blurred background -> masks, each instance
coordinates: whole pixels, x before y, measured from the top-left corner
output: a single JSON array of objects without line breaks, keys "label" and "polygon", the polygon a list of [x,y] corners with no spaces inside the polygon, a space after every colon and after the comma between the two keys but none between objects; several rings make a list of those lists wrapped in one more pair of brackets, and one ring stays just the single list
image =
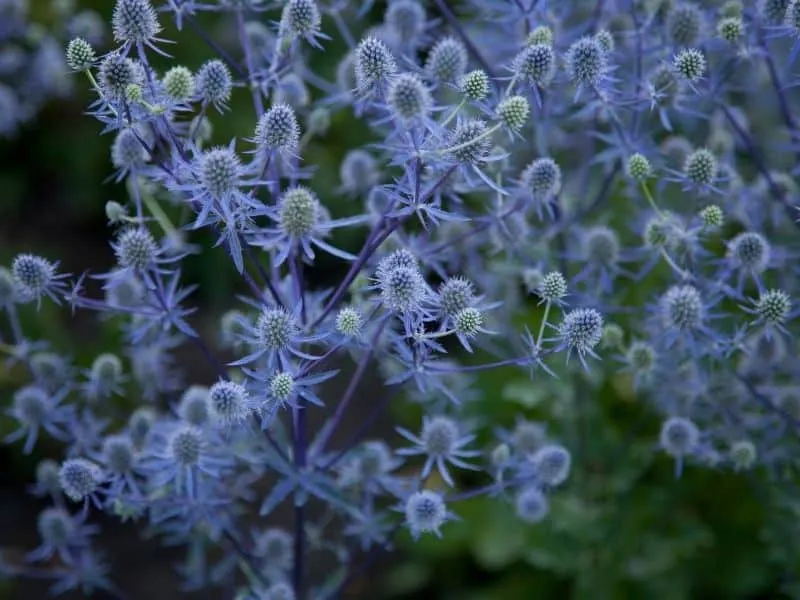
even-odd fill
[{"label": "blurred background", "polygon": [[[546,598],[605,599],[747,599],[800,598],[798,534],[786,530],[787,523],[800,523],[797,503],[779,501],[781,485],[763,474],[742,475],[690,468],[676,481],[673,462],[655,451],[659,421],[634,395],[630,381],[621,375],[602,382],[602,395],[580,393],[586,382],[549,380],[533,385],[523,372],[501,370],[480,376],[480,400],[474,405],[500,427],[512,428],[520,417],[553,423],[554,432],[575,452],[574,472],[566,489],[554,496],[551,516],[539,526],[525,526],[496,503],[478,499],[458,504],[460,521],[448,524],[443,539],[427,537],[416,543],[402,536],[397,553],[379,563],[371,576],[353,583],[348,598],[436,598],[457,600]],[[83,114],[92,98],[86,78],[69,74],[59,54],[67,40],[82,30],[98,36],[98,51],[109,48],[111,2],[68,0],[0,0],[0,31],[24,10],[33,24],[24,35],[0,43],[0,83],[18,88],[20,79],[8,65],[26,55],[31,88],[20,89],[28,97],[25,122],[3,128],[5,107],[0,101],[0,263],[7,265],[18,251],[32,251],[60,261],[64,272],[104,271],[114,263],[104,205],[107,200],[126,201],[125,186],[111,182],[110,136],[102,136],[97,121]],[[219,591],[183,592],[173,566],[180,553],[139,539],[135,526],[103,521],[102,543],[113,567],[113,579],[130,598],[219,598]],[[23,456],[18,445],[0,447],[0,548],[9,561],[38,545],[35,516],[45,506],[26,494],[38,461],[44,457],[59,458],[59,447],[43,442],[31,456]],[[118,335],[88,313],[74,316],[47,303],[41,311],[23,310],[24,329],[30,339],[46,338],[80,365],[88,366],[99,352],[114,350]],[[339,164],[346,151],[370,140],[369,131],[348,111],[337,111],[327,134],[314,141],[303,159],[316,167],[312,185],[333,213],[348,212],[337,192]],[[213,339],[220,315],[232,305],[240,284],[223,251],[209,249],[187,259],[184,278],[201,286],[193,299],[200,309],[193,325]],[[238,91],[226,116],[214,118],[213,144],[250,136],[255,122],[248,94]],[[188,28],[179,33],[167,23],[163,37],[179,42],[169,48],[176,59],[153,59],[160,68],[180,63],[194,70],[215,54]],[[312,56],[315,71],[331,81],[345,48],[337,39]],[[34,582],[0,581],[0,600],[45,598],[46,586]],[[235,33],[227,19],[208,15],[199,21],[212,38],[235,53]],[[187,383],[211,383],[198,357],[189,350],[179,356]],[[25,372],[18,367],[0,369],[0,389],[6,405],[12,391],[25,382]],[[322,260],[311,273],[312,285],[321,286],[342,276],[339,264]],[[378,2],[357,31],[380,19],[385,6]],[[415,423],[414,409],[398,410],[394,419]],[[359,248],[359,232],[338,242],[347,249]],[[0,437],[11,431],[11,423],[0,415]],[[376,388],[366,385],[360,401],[367,402]],[[191,242],[208,247],[212,240],[194,235]],[[46,38],[50,54],[37,56]]]}]

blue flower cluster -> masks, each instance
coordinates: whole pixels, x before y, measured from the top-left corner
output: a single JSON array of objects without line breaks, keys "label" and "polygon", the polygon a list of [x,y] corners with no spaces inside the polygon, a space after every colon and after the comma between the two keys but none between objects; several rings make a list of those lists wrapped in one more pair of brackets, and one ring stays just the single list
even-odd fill
[{"label": "blue flower cluster", "polygon": [[[7,410],[19,427],[6,439],[30,453],[42,435],[63,442],[65,460],[41,462],[34,492],[54,501],[38,520],[42,543],[13,574],[56,578],[53,590],[114,588],[93,538],[92,512],[101,511],[139,522],[149,533],[187,548],[187,587],[235,582],[243,599],[335,598],[399,533],[446,535],[461,500],[486,495],[531,526],[547,518],[552,497],[569,479],[574,457],[548,424],[520,419],[510,431],[473,411],[480,371],[500,369],[528,371],[532,386],[548,378],[602,382],[605,375],[625,375],[664,423],[651,439],[677,467],[781,470],[797,462],[800,397],[796,318],[800,145],[793,65],[800,48],[800,1],[697,0],[520,1],[476,0],[455,8],[445,0],[391,0],[374,28],[360,25],[373,6],[345,0],[181,1],[116,0],[112,23],[114,47],[102,54],[89,26],[66,45],[66,64],[95,89],[89,112],[113,137],[111,160],[130,197],[106,205],[116,266],[106,273],[64,274],[56,261],[24,253],[0,271],[0,304],[9,321],[7,348],[31,373]],[[96,313],[120,327],[126,355],[104,354],[82,369],[21,329],[18,311],[39,308],[46,301]],[[205,340],[193,325],[192,286],[183,284],[181,266],[197,230],[210,231],[249,292],[221,318],[218,340]],[[342,203],[330,208],[319,197],[305,150],[324,139],[332,119],[345,111],[369,124],[372,141],[348,151],[340,165]],[[150,59],[170,62],[168,27],[189,25],[208,43],[208,59],[195,73],[179,63],[159,72]],[[252,137],[208,145],[234,94],[251,96]],[[389,405],[406,402],[422,407],[422,421],[385,440],[371,437],[372,424]],[[182,378],[173,356],[183,344],[198,347],[217,379],[209,388]],[[240,47],[218,46],[198,25],[197,14],[208,11],[233,23]],[[331,287],[314,288],[307,272],[320,253],[345,264],[345,275]],[[367,415],[353,413],[353,401],[374,366],[386,385]],[[349,47],[334,74],[313,72],[311,59],[335,38]],[[285,502],[294,508],[294,531],[251,526]],[[316,553],[331,556],[341,568],[323,582],[307,576]],[[133,385],[142,403],[124,422],[109,407]],[[343,228],[363,237],[355,253],[340,247]],[[211,565],[197,557],[214,545],[225,549],[223,562]],[[349,440],[333,445],[344,420],[358,424]],[[315,411],[328,415],[323,427],[313,432],[306,417]],[[356,363],[347,377],[329,364],[343,359]],[[90,295],[88,281],[100,281],[104,295]],[[59,568],[39,571],[38,564],[55,560]]]}]

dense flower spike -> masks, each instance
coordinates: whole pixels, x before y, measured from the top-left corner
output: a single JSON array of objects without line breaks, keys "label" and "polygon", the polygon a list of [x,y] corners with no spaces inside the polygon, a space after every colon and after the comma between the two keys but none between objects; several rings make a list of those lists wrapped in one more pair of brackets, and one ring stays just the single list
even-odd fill
[{"label": "dense flower spike", "polygon": [[600,343],[602,337],[603,321],[602,315],[594,309],[576,309],[566,315],[560,329],[560,336],[569,353],[575,350],[582,360],[586,354],[594,355],[593,349]]},{"label": "dense flower spike", "polygon": [[124,175],[130,174],[139,170],[146,164],[150,157],[148,150],[142,143],[143,139],[140,133],[132,129],[122,129],[117,134],[111,148],[111,160],[113,165]]},{"label": "dense flower spike", "polygon": [[41,257],[28,254],[22,254],[15,257],[12,267],[13,277],[19,291],[25,296],[38,298],[47,293],[54,282],[56,277],[56,269],[54,264]]},{"label": "dense flower spike", "polygon": [[232,90],[233,82],[231,74],[225,63],[220,60],[214,59],[203,64],[197,72],[195,80],[196,89],[199,96],[202,101],[213,105],[218,108],[225,106],[230,98]]},{"label": "dense flower spike", "polygon": [[129,437],[125,435],[113,435],[105,438],[102,449],[103,461],[107,468],[112,474],[122,475],[130,473],[135,461],[135,450]]},{"label": "dense flower spike", "polygon": [[741,18],[737,16],[738,17],[730,17],[720,20],[717,25],[717,35],[722,39],[732,44],[735,44],[739,42],[744,32],[744,24]]},{"label": "dense flower spike", "polygon": [[788,294],[782,290],[773,289],[763,292],[758,299],[755,306],[755,311],[759,318],[769,325],[779,326],[786,320],[792,309],[792,303]]},{"label": "dense flower spike", "polygon": [[120,267],[142,270],[148,268],[155,261],[158,250],[157,243],[148,230],[135,228],[131,228],[122,232],[115,243],[115,251]]},{"label": "dense flower spike", "polygon": [[47,543],[55,547],[65,547],[73,537],[76,527],[75,523],[71,516],[65,510],[58,508],[48,508],[41,512],[37,520],[37,529],[42,539]]},{"label": "dense flower spike", "polygon": [[368,193],[373,190],[380,177],[379,167],[378,162],[372,154],[362,149],[356,149],[347,153],[342,161],[339,172],[343,190],[350,194],[363,194]]},{"label": "dense flower spike", "polygon": [[665,451],[676,457],[681,457],[686,455],[697,449],[699,441],[700,435],[698,428],[694,423],[684,418],[677,417],[673,417],[663,423],[660,435],[660,442]]},{"label": "dense flower spike", "polygon": [[205,425],[211,417],[212,413],[211,399],[210,390],[204,386],[194,385],[186,390],[182,396],[178,408],[178,412],[182,420],[191,425],[199,427]]},{"label": "dense flower spike", "polygon": [[193,73],[185,67],[181,66],[176,66],[171,68],[164,74],[163,83],[165,93],[172,99],[177,102],[184,102],[189,100],[195,95],[195,81]]},{"label": "dense flower spike", "polygon": [[398,266],[387,269],[378,275],[383,302],[391,310],[399,312],[409,312],[420,307],[425,294],[425,281],[416,266]]},{"label": "dense flower spike", "polygon": [[68,66],[75,71],[87,71],[93,64],[95,60],[95,50],[87,41],[81,38],[75,38],[67,45],[66,58]]},{"label": "dense flower spike", "polygon": [[406,500],[405,509],[406,522],[412,533],[416,537],[423,533],[433,533],[437,535],[441,535],[440,529],[447,517],[447,512],[443,497],[433,492],[424,490],[413,494]]},{"label": "dense flower spike", "polygon": [[646,179],[652,174],[652,168],[648,159],[643,155],[639,153],[635,153],[628,158],[626,165],[626,173],[630,178],[641,181]]},{"label": "dense flower spike", "polygon": [[396,118],[402,122],[407,122],[414,119],[427,116],[432,103],[429,91],[417,74],[408,73],[399,75],[393,79],[388,88],[387,99],[389,106]]},{"label": "dense flower spike", "polygon": [[140,73],[137,68],[137,64],[132,60],[118,53],[110,53],[103,60],[100,65],[99,74],[99,80],[105,94],[109,95],[113,99],[119,99],[124,98],[127,87],[132,84],[138,84],[141,80]]},{"label": "dense flower spike", "polygon": [[215,384],[209,390],[209,401],[212,413],[215,419],[224,424],[230,425],[242,422],[250,414],[249,395],[242,385],[233,382],[222,381]]},{"label": "dense flower spike", "polygon": [[556,60],[555,53],[550,43],[536,43],[526,47],[515,59],[514,66],[514,70],[515,76],[536,85],[545,86],[551,82],[555,73]]},{"label": "dense flower spike", "polygon": [[260,117],[256,126],[254,139],[259,148],[287,152],[296,152],[299,142],[299,127],[295,111],[289,106],[285,104],[279,104],[270,108],[265,114]]},{"label": "dense flower spike", "polygon": [[760,0],[759,5],[759,11],[766,24],[771,25],[776,25],[781,23],[784,19],[791,0]]},{"label": "dense flower spike", "polygon": [[614,50],[616,45],[613,34],[609,31],[604,29],[597,32],[594,37],[597,42],[606,53],[612,53]]},{"label": "dense flower spike", "polygon": [[709,205],[700,211],[700,217],[702,220],[704,228],[712,230],[720,229],[724,223],[724,212],[718,205]]},{"label": "dense flower spike", "polygon": [[607,68],[607,62],[606,53],[596,38],[584,37],[572,44],[569,48],[567,55],[567,64],[572,79],[580,86],[593,86],[600,82],[604,75]]},{"label": "dense flower spike", "polygon": [[100,468],[91,461],[80,458],[67,460],[61,465],[59,473],[59,479],[62,490],[67,497],[74,501],[81,501],[95,493],[102,479],[102,474]]},{"label": "dense flower spike", "polygon": [[149,0],[117,0],[113,13],[112,23],[114,38],[119,42],[139,44],[151,42],[161,29],[156,12]]},{"label": "dense flower spike", "polygon": [[258,333],[258,339],[261,346],[268,350],[278,351],[288,347],[297,328],[297,325],[293,316],[281,307],[277,309],[265,309],[260,315],[256,324],[256,330]]},{"label": "dense flower spike", "polygon": [[394,35],[402,42],[411,46],[415,44],[423,33],[426,25],[426,17],[425,10],[421,4],[415,0],[396,0],[388,5],[384,19],[385,24]]},{"label": "dense flower spike", "polygon": [[200,460],[203,448],[203,442],[200,431],[191,427],[184,427],[175,431],[168,440],[169,457],[182,467],[192,467],[198,464]]},{"label": "dense flower spike", "polygon": [[454,316],[471,305],[474,300],[474,286],[470,281],[460,276],[456,276],[445,281],[438,290],[440,307],[443,313],[448,316]]},{"label": "dense flower spike", "polygon": [[497,114],[502,123],[511,131],[516,132],[523,128],[528,119],[530,108],[527,99],[521,96],[512,96],[502,101],[497,108]]},{"label": "dense flower spike", "polygon": [[278,211],[280,227],[287,236],[298,238],[310,235],[317,226],[321,211],[321,207],[318,199],[312,191],[302,186],[298,186],[286,191],[281,199]]},{"label": "dense flower spike", "polygon": [[538,285],[538,293],[542,300],[552,302],[559,302],[567,293],[567,282],[562,274],[557,271],[553,271],[544,275]]},{"label": "dense flower spike", "polygon": [[386,45],[376,37],[366,37],[356,49],[355,62],[355,79],[359,89],[366,92],[387,81],[395,74],[397,67],[395,59]]},{"label": "dense flower spike", "polygon": [[460,87],[465,96],[469,99],[479,101],[483,100],[488,96],[490,88],[490,83],[487,74],[481,70],[476,70],[470,72],[463,76],[460,83]]},{"label": "dense flower spike", "polygon": [[204,188],[216,199],[220,200],[231,194],[239,186],[241,174],[241,167],[239,157],[228,147],[217,147],[203,154],[200,160],[200,180]]},{"label": "dense flower spike", "polygon": [[673,63],[674,68],[679,75],[684,79],[690,82],[695,82],[702,78],[706,70],[706,59],[702,52],[693,48],[681,50],[674,58]]},{"label": "dense flower spike", "polygon": [[704,15],[700,7],[690,2],[684,2],[669,11],[667,23],[668,34],[671,42],[676,46],[681,47],[694,46],[700,39],[703,27]]},{"label": "dense flower spike", "polygon": [[524,189],[528,190],[533,198],[538,201],[542,201],[553,197],[559,193],[562,183],[562,176],[560,166],[551,158],[539,158],[529,164],[521,174],[521,179]]},{"label": "dense flower spike", "polygon": [[671,286],[661,298],[661,308],[666,325],[680,329],[696,329],[703,325],[706,312],[700,293],[694,286],[688,285]]},{"label": "dense flower spike", "polygon": [[291,37],[312,37],[319,32],[321,21],[321,14],[319,8],[314,0],[289,0],[284,6],[280,23],[282,33]]},{"label": "dense flower spike", "polygon": [[467,51],[462,42],[452,37],[446,37],[438,41],[430,50],[425,65],[425,71],[433,80],[448,83],[455,83],[465,74],[468,63]]},{"label": "dense flower spike", "polygon": [[[717,535],[689,535],[685,519],[716,533],[698,510],[685,511],[684,480],[648,499],[667,461],[689,479],[697,469],[727,470],[726,482],[758,483],[759,526],[780,529],[751,536],[779,549],[791,548],[800,415],[797,305],[800,130],[797,125],[800,0],[474,2],[287,0],[280,2],[115,0],[109,22],[64,0],[30,12],[22,1],[0,1],[0,137],[37,134],[31,123],[46,101],[83,88],[110,178],[95,206],[112,242],[88,272],[73,264],[80,253],[31,248],[0,268],[1,348],[8,362],[7,442],[13,451],[59,458],[38,460],[32,494],[49,504],[35,520],[41,543],[21,561],[3,559],[3,575],[53,579],[55,592],[102,589],[120,597],[102,560],[98,513],[132,522],[152,538],[185,550],[181,592],[214,586],[211,595],[252,599],[335,598],[402,534],[446,536],[460,514],[467,522],[455,533],[488,568],[528,561],[538,573],[558,567],[559,581],[586,575],[584,555],[623,513],[633,525],[657,523],[666,497],[675,527],[602,538],[620,564],[635,566],[596,591],[631,587],[683,598],[689,581],[671,567]],[[707,596],[753,596],[764,574],[719,589],[704,579]],[[797,557],[771,554],[768,572],[795,573]],[[81,337],[71,345],[59,320],[79,312]],[[162,28],[181,30],[174,62],[163,50]],[[291,511],[291,532],[266,527],[286,508]],[[399,436],[368,437],[388,418]],[[657,568],[642,563],[642,549],[658,546]],[[15,173],[4,189],[12,204],[20,187]],[[201,39],[194,56],[182,53],[187,36]],[[452,595],[491,596],[484,588],[447,591]],[[435,560],[441,546],[431,538],[425,561]],[[96,333],[84,317],[91,311],[100,317]],[[115,344],[86,355],[94,340]],[[609,490],[633,503],[607,502]],[[792,595],[776,586],[760,596]],[[31,21],[47,11],[47,25]]]},{"label": "dense flower spike", "polygon": [[336,319],[336,329],[342,334],[346,336],[356,336],[361,333],[363,325],[363,318],[359,312],[353,308],[349,307],[345,307],[338,312]]},{"label": "dense flower spike", "polygon": [[749,272],[757,274],[763,272],[769,264],[771,248],[768,242],[761,234],[754,232],[743,232],[734,237],[729,243],[728,248],[728,254],[734,266]]},{"label": "dense flower spike", "polygon": [[549,503],[546,496],[538,487],[530,486],[520,491],[516,497],[515,506],[517,516],[524,522],[530,524],[535,524],[540,522],[546,517],[549,511]]},{"label": "dense flower spike", "polygon": [[532,455],[531,460],[534,466],[538,481],[547,486],[557,486],[564,482],[568,477],[571,465],[571,455],[564,447],[552,445],[547,445],[539,449]]},{"label": "dense flower spike", "polygon": [[686,178],[693,184],[699,186],[708,186],[712,184],[716,177],[718,168],[715,156],[708,149],[701,149],[693,152],[686,157],[683,168]]}]

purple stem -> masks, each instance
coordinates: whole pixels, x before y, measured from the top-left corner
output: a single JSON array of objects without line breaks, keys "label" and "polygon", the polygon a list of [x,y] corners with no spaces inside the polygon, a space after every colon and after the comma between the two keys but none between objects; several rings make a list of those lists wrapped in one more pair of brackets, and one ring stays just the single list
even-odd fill
[{"label": "purple stem", "polygon": [[[315,320],[311,327],[312,329],[326,318],[338,304],[344,296],[349,286],[359,273],[371,256],[392,233],[409,218],[409,215],[393,220],[386,230],[381,231],[383,224],[389,220],[384,216],[371,232],[361,252],[323,310],[322,314]],[[456,169],[458,165],[453,165],[445,171],[437,182],[418,202],[423,203],[432,197]],[[417,169],[417,178],[421,172]],[[391,211],[391,205],[387,212]]]},{"label": "purple stem", "polygon": [[[217,371],[221,379],[226,380],[230,379],[227,372],[227,368],[218,360],[213,352],[199,336],[189,336],[193,344],[198,347],[208,361]],[[279,455],[287,462],[289,462],[289,458],[277,443],[268,431],[264,430],[263,432],[268,442]],[[156,285],[149,291],[154,292],[157,300],[165,312],[168,310],[166,306],[166,301],[161,292],[162,290],[160,285]],[[260,425],[254,416],[253,418],[256,430],[261,429]]]},{"label": "purple stem", "polygon": [[444,250],[488,229],[496,223],[501,221],[515,212],[519,210],[524,206],[522,202],[516,202],[512,208],[498,215],[495,219],[487,220],[465,232],[451,239],[434,246],[427,251],[427,254],[434,255],[439,253]]},{"label": "purple stem", "polygon": [[436,5],[449,25],[463,42],[468,51],[478,63],[481,67],[492,79],[496,79],[496,75],[491,67],[478,50],[465,31],[445,0],[435,0]]},{"label": "purple stem", "polygon": [[265,579],[260,566],[254,556],[249,552],[246,549],[235,534],[227,527],[223,527],[222,532],[223,536],[228,542],[236,554],[246,563],[253,574],[259,581],[262,586],[268,583]]},{"label": "purple stem", "polygon": [[303,276],[302,270],[297,251],[295,249],[289,259],[289,264],[290,274],[294,284],[296,301],[300,301],[301,311],[301,322],[305,325],[307,321],[305,295]]},{"label": "purple stem", "polygon": [[379,402],[364,421],[336,454],[320,467],[321,470],[327,471],[336,466],[343,457],[364,438],[367,432],[377,418],[400,389],[399,385],[390,387],[392,388],[383,394]]},{"label": "purple stem", "polygon": [[194,17],[190,15],[185,15],[185,19],[205,44],[209,46],[220,58],[229,65],[229,67],[241,77],[247,77],[245,71],[239,66],[237,62],[232,59],[229,54],[225,52],[222,48],[211,39],[199,25]]},{"label": "purple stem", "polygon": [[797,221],[791,213],[791,206],[787,203],[785,198],[766,166],[760,152],[752,138],[749,134],[737,121],[729,109],[722,101],[717,104],[725,117],[744,143],[757,169],[766,181],[770,191],[771,196],[783,206],[789,216],[791,221],[795,226],[800,227],[800,222]]},{"label": "purple stem", "polygon": [[312,324],[312,329],[325,319],[339,303],[345,294],[349,286],[355,279],[374,252],[380,245],[403,221],[401,220],[396,220],[391,226],[381,231],[383,227],[383,221],[379,222],[367,240],[363,248],[340,284],[326,305],[321,315]]},{"label": "purple stem", "polygon": [[266,286],[270,294],[278,306],[283,307],[285,304],[270,278],[254,253],[252,247],[248,245],[245,245],[245,249],[249,257],[255,266],[260,277]]},{"label": "purple stem", "polygon": [[490,493],[504,490],[510,487],[515,488],[519,487],[529,482],[535,481],[535,477],[522,477],[508,481],[499,481],[489,484],[450,495],[446,497],[446,502],[450,503],[468,500],[477,497]]},{"label": "purple stem", "polygon": [[383,545],[369,553],[369,555],[359,568],[351,572],[337,588],[329,595],[325,597],[325,600],[337,600],[341,599],[344,590],[357,578],[369,570],[380,556],[383,552],[387,551],[391,541],[396,535],[402,527],[403,523],[401,522],[394,526],[387,536],[386,541]]},{"label": "purple stem", "polygon": [[254,75],[255,71],[249,37],[246,33],[245,23],[242,9],[238,9],[236,15],[238,36],[240,39],[244,54],[247,73],[246,79],[248,87],[250,88],[254,107],[257,113],[256,117],[259,118],[264,112],[263,100],[260,87],[254,84]]},{"label": "purple stem", "polygon": [[[303,600],[304,596],[305,554],[306,539],[305,532],[305,514],[304,505],[296,500],[294,508],[294,550],[293,587],[297,600]],[[293,410],[293,458],[297,472],[305,468],[306,462],[306,411],[296,406]]]},{"label": "purple stem", "polygon": [[498,368],[509,366],[517,366],[524,364],[530,360],[530,357],[525,356],[505,359],[489,363],[484,363],[472,365],[464,365],[457,368],[441,368],[431,367],[428,369],[432,372],[444,373],[459,372],[472,372]]},{"label": "purple stem", "polygon": [[[796,147],[798,144],[798,134],[796,126],[789,107],[788,101],[781,82],[773,59],[767,47],[765,42],[762,41],[761,46],[763,50],[766,64],[770,78],[771,83],[777,97],[779,106],[780,113],[789,132],[792,142]],[[796,155],[799,162],[800,160],[800,150],[796,150]]]},{"label": "purple stem", "polygon": [[779,406],[773,403],[768,397],[761,393],[751,381],[736,373],[736,378],[740,380],[746,387],[753,398],[767,410],[782,417],[787,422],[798,431],[800,431],[800,421],[791,414]]},{"label": "purple stem", "polygon": [[348,407],[354,396],[357,389],[374,353],[378,341],[388,322],[388,318],[384,317],[382,321],[377,325],[377,328],[370,340],[369,348],[361,358],[355,372],[348,385],[342,398],[338,404],[332,418],[331,426],[325,429],[320,438],[318,445],[320,452],[324,451],[325,446],[339,425]]},{"label": "purple stem", "polygon": [[[295,497],[295,520],[293,582],[295,597],[299,600],[304,599],[305,557],[306,536],[305,531],[305,508],[298,495],[299,489]],[[298,474],[305,469],[307,461],[307,431],[306,412],[302,407],[294,406],[292,410],[293,422],[292,436],[294,467]],[[290,274],[294,284],[296,301],[301,302],[301,322],[306,325],[305,293],[304,289],[303,272],[299,267],[298,250],[296,246],[289,257]]]}]

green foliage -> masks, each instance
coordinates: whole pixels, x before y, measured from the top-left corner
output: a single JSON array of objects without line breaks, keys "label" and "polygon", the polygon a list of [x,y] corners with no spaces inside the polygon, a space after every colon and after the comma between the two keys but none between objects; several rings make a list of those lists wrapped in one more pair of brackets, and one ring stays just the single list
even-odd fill
[{"label": "green foliage", "polygon": [[[622,375],[606,382],[599,398],[581,396],[582,381],[563,382],[545,377],[534,381],[496,372],[481,379],[484,398],[478,410],[490,412],[494,421],[512,428],[516,414],[558,424],[564,429],[553,433],[574,449],[574,471],[566,488],[552,496],[551,513],[543,523],[525,526],[515,517],[510,497],[507,510],[499,510],[495,502],[487,498],[451,503],[451,508],[461,519],[447,525],[443,539],[424,538],[417,542],[404,538],[408,561],[396,567],[385,583],[390,598],[430,597],[499,600],[528,597],[609,600],[623,598],[675,599],[680,598],[744,598],[766,593],[771,597],[796,597],[797,589],[774,589],[782,574],[799,572],[800,555],[780,546],[786,535],[773,521],[785,522],[785,516],[767,514],[764,494],[780,495],[763,472],[746,479],[731,472],[688,468],[677,480],[670,457],[654,452],[659,424],[635,395],[630,380]],[[789,498],[786,510],[800,516],[800,502]]]}]

